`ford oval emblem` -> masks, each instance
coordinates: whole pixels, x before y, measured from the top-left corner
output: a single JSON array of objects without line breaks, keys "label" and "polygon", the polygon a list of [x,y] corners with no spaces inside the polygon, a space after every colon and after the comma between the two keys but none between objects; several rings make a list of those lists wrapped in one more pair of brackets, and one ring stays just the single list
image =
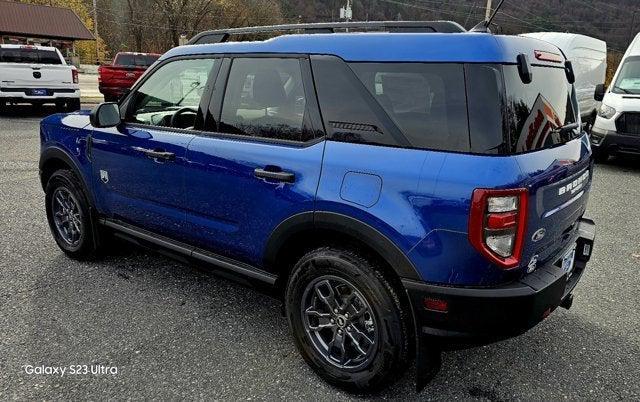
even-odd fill
[{"label": "ford oval emblem", "polygon": [[533,242],[537,242],[541,240],[545,237],[546,233],[546,229],[542,228],[540,228],[533,234],[532,239]]}]

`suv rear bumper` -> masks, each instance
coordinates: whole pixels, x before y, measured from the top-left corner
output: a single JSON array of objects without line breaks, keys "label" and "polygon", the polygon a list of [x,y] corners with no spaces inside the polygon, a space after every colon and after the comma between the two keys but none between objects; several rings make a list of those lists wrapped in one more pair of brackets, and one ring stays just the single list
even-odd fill
[{"label": "suv rear bumper", "polygon": [[617,133],[616,131],[604,130],[594,127],[591,132],[590,140],[593,151],[595,155],[602,154],[619,154],[640,155],[640,135],[624,134]]},{"label": "suv rear bumper", "polygon": [[[451,341],[474,344],[490,342],[518,335],[528,330],[544,319],[564,301],[570,302],[572,291],[580,279],[592,252],[595,233],[595,225],[591,220],[581,219],[579,229],[574,268],[569,279],[561,268],[553,264],[541,267],[516,282],[493,288],[464,288],[435,285],[409,280],[402,280],[412,303],[418,333],[424,336],[433,336],[446,338]],[[448,307],[447,312],[430,311],[424,307],[424,298],[445,301]]]},{"label": "suv rear bumper", "polygon": [[21,103],[38,102],[44,103],[48,101],[51,102],[57,100],[65,101],[71,99],[80,99],[80,90],[75,88],[41,88],[47,91],[46,95],[38,95],[34,96],[28,94],[33,88],[10,88],[2,87],[0,90],[0,101],[5,102]]}]

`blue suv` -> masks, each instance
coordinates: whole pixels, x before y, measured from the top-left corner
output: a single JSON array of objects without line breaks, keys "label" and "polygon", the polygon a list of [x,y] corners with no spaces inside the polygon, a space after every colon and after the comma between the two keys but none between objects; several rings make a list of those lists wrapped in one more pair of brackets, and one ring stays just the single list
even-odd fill
[{"label": "blue suv", "polygon": [[[467,32],[453,22],[416,23],[320,24],[208,31],[162,56],[118,103],[103,103],[90,112],[52,115],[42,121],[40,173],[50,228],[59,247],[71,258],[87,258],[108,250],[113,236],[168,253],[184,261],[206,264],[225,276],[275,292],[283,301],[295,342],[304,360],[328,382],[351,390],[374,390],[397,378],[415,357],[420,388],[439,370],[441,350],[490,342],[523,333],[561,306],[567,308],[592,251],[595,227],[584,215],[591,184],[593,163],[589,140],[581,127],[572,67],[558,48],[536,39]],[[304,31],[260,41],[229,42],[228,36],[290,31]]]}]

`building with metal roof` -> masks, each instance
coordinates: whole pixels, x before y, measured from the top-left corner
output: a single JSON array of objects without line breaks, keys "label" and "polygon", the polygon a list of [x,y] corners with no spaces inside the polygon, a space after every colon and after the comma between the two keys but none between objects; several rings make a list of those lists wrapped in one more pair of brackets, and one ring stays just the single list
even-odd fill
[{"label": "building with metal roof", "polygon": [[29,4],[0,0],[0,43],[9,44],[26,44],[58,47],[65,56],[69,56],[74,53],[74,42],[80,40],[95,40],[93,35],[74,11],[68,8],[64,8],[33,4]]}]

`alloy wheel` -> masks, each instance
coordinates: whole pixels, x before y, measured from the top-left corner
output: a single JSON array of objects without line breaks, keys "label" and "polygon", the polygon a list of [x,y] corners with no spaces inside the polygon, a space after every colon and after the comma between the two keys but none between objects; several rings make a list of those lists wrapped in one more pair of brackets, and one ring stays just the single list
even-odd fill
[{"label": "alloy wheel", "polygon": [[82,220],[78,202],[72,193],[64,187],[60,187],[55,190],[52,199],[52,211],[54,223],[57,232],[61,239],[71,247],[77,246],[81,241],[83,230]]},{"label": "alloy wheel", "polygon": [[375,356],[375,352],[378,340],[378,331],[376,321],[370,305],[356,287],[343,278],[328,275],[317,278],[306,287],[301,308],[302,319],[305,329],[315,348],[329,363],[342,369],[356,369],[366,366]]}]

